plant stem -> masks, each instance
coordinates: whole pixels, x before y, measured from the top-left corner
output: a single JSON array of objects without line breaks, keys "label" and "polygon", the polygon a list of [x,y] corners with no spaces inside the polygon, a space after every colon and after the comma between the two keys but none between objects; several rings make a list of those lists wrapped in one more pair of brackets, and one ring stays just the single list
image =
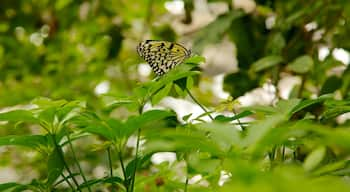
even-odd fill
[{"label": "plant stem", "polygon": [[110,170],[110,177],[113,177],[113,169],[112,165],[111,152],[110,147],[107,148],[108,158]]},{"label": "plant stem", "polygon": [[[70,148],[70,149],[72,152],[73,158],[79,170],[80,174],[82,177],[84,181],[84,183],[87,183],[87,180],[78,161],[76,156],[75,151],[72,144],[69,134],[65,135],[67,136],[68,141]],[[92,192],[90,186],[88,185],[87,187],[89,192]]]},{"label": "plant stem", "polygon": [[191,93],[186,87],[185,89],[186,91],[194,102],[199,106],[200,106],[205,113],[207,113],[211,120],[215,120],[214,119],[210,114],[205,108],[202,104],[199,103],[199,102]]},{"label": "plant stem", "polygon": [[[110,176],[112,179],[113,175],[113,168],[112,164],[111,151],[110,147],[108,147],[107,150],[109,164],[110,170]],[[112,192],[115,191],[115,185],[116,184],[112,183]]]},{"label": "plant stem", "polygon": [[[122,157],[122,153],[120,149],[118,153],[119,157],[119,160],[121,165],[122,171],[124,177],[124,181],[127,181],[128,177],[127,179],[125,167],[123,161]],[[124,183],[125,189],[126,187],[126,192],[130,191],[129,190],[129,188],[128,184]]]},{"label": "plant stem", "polygon": [[186,175],[186,179],[185,184],[184,192],[187,192],[188,183],[189,179],[188,180],[188,175]]},{"label": "plant stem", "polygon": [[63,152],[61,148],[57,142],[56,137],[54,134],[49,134],[52,136],[54,143],[56,149],[57,149],[62,162],[64,165],[64,166],[72,179],[74,183],[77,187],[77,190],[81,192],[81,190],[77,181],[73,175],[73,174],[70,169],[64,158]]},{"label": "plant stem", "polygon": [[[67,177],[62,173],[61,174],[62,178],[63,176],[63,181],[67,182],[67,183],[70,187],[72,190],[73,191],[74,191],[74,187],[72,185],[69,181]],[[59,182],[54,185],[57,185],[61,183],[62,182]]]},{"label": "plant stem", "polygon": [[140,137],[141,129],[140,128],[138,129],[137,138],[136,149],[135,160],[135,164],[132,177],[131,180],[131,190],[129,191],[133,192],[134,188],[135,179],[136,175],[137,166],[138,162],[138,155],[139,147]]}]

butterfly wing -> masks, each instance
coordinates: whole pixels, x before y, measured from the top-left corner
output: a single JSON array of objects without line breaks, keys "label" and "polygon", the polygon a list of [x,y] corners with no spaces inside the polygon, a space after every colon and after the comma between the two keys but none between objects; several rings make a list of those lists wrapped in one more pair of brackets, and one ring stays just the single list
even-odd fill
[{"label": "butterfly wing", "polygon": [[151,67],[156,74],[160,76],[166,73],[177,65],[181,63],[191,55],[190,51],[186,49],[186,48],[179,44],[165,41],[149,40],[145,40],[147,41],[142,42],[138,45],[137,50],[139,54]]}]

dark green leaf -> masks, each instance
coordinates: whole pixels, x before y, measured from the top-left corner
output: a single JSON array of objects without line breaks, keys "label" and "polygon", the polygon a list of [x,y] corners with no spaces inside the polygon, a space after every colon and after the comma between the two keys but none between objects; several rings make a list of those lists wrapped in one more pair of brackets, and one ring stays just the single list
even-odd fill
[{"label": "dark green leaf", "polygon": [[302,56],[301,56],[295,59],[292,63],[288,64],[288,69],[296,73],[300,74],[304,74],[310,71],[312,68],[314,64],[313,60],[310,56],[306,55]]},{"label": "dark green leaf", "polygon": [[42,146],[48,147],[48,141],[46,136],[38,135],[26,135],[22,136],[16,135],[8,135],[10,136],[6,136],[0,137],[0,146],[14,145],[27,147],[32,148],[38,148]]},{"label": "dark green leaf", "polygon": [[261,71],[269,68],[279,64],[282,62],[283,62],[283,58],[280,56],[273,55],[271,56],[267,56],[263,58],[260,59],[252,64],[251,69],[251,70],[255,72],[259,72]]},{"label": "dark green leaf", "polygon": [[61,174],[63,170],[64,166],[63,162],[62,161],[59,149],[55,148],[49,156],[47,167],[48,171],[48,174],[47,183],[49,186],[53,184]]}]

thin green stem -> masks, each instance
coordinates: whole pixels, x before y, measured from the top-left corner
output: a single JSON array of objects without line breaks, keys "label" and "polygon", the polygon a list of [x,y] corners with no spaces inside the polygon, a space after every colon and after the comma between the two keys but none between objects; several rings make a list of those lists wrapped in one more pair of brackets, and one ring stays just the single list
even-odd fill
[{"label": "thin green stem", "polygon": [[[112,179],[113,175],[113,168],[112,163],[111,150],[109,146],[107,149],[108,159],[110,171],[110,176]],[[115,185],[116,184],[112,183],[112,192],[116,191],[115,190]]]},{"label": "thin green stem", "polygon": [[72,190],[73,191],[74,191],[74,187],[73,186],[69,181],[67,177],[62,173],[61,172],[61,177],[62,175],[63,179],[61,182],[57,182],[55,185],[55,186],[60,184],[60,183],[64,181],[69,185]]},{"label": "thin green stem", "polygon": [[[73,158],[79,170],[80,174],[82,177],[84,181],[84,183],[87,183],[87,180],[78,161],[76,156],[75,151],[72,144],[69,134],[66,135],[67,137],[70,148],[71,152],[72,152]],[[88,185],[87,187],[89,192],[92,192],[90,186]]]},{"label": "thin green stem", "polygon": [[[245,132],[245,128],[242,124],[240,120],[240,118],[237,118],[238,125],[239,125],[243,132],[244,130]],[[234,111],[236,110],[234,110],[232,111],[235,116],[238,114]]]},{"label": "thin green stem", "polygon": [[[119,149],[118,156],[119,154],[119,159],[121,166],[123,175],[125,182],[127,180],[125,167],[123,161],[122,156],[123,158],[122,153]],[[129,191],[129,186],[125,185],[127,192]]]},{"label": "thin green stem", "polygon": [[77,181],[73,175],[73,174],[70,169],[64,158],[63,152],[61,148],[57,142],[56,137],[55,135],[51,134],[50,135],[52,136],[54,143],[55,147],[58,151],[58,153],[64,166],[72,179],[74,183],[77,187],[77,190],[81,192],[81,190]]},{"label": "thin green stem", "polygon": [[107,148],[108,157],[110,172],[110,177],[113,177],[113,169],[112,165],[111,152],[110,147]]},{"label": "thin green stem", "polygon": [[188,175],[186,175],[186,179],[185,183],[184,192],[187,192],[188,183],[189,179],[188,180]]},{"label": "thin green stem", "polygon": [[138,154],[139,148],[140,138],[141,130],[140,128],[138,129],[137,138],[136,149],[135,160],[135,164],[132,177],[131,180],[131,190],[129,191],[133,192],[134,188],[135,178],[136,177],[136,173],[138,162]]},{"label": "thin green stem", "polygon": [[186,87],[185,89],[191,98],[197,105],[201,107],[204,112],[207,113],[211,120],[215,120],[214,119],[211,115],[205,108],[201,103],[200,105],[200,103],[192,94]]}]

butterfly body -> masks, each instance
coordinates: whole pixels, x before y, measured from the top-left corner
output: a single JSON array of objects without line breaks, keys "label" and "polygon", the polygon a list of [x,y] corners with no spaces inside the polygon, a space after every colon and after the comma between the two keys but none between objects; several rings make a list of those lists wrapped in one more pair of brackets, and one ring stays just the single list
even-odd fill
[{"label": "butterfly body", "polygon": [[187,58],[191,56],[191,51],[186,49],[185,47],[180,44],[166,41],[154,40],[147,40],[140,43],[137,47],[137,51],[140,56],[149,64],[154,72],[159,76],[160,76],[166,73],[177,65],[183,62]]}]

